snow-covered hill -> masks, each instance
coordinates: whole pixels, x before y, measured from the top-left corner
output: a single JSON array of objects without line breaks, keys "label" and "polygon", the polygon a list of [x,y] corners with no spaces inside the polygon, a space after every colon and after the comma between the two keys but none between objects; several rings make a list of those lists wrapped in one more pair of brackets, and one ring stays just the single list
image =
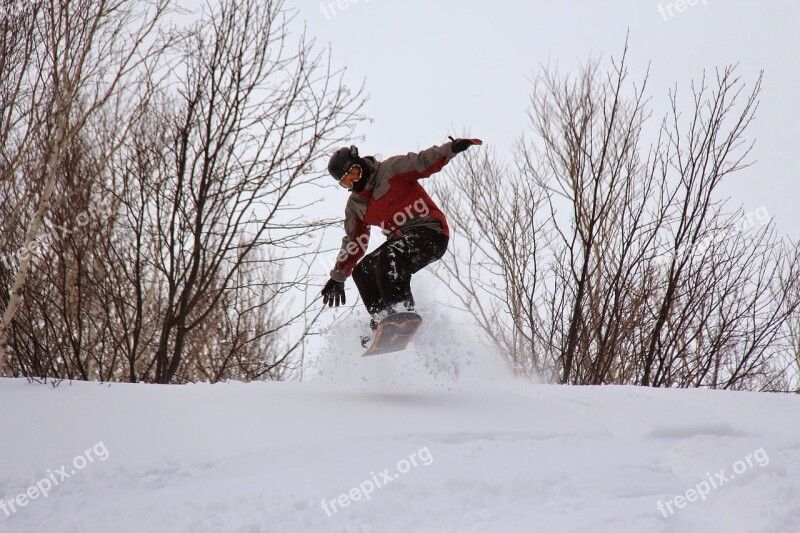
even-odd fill
[{"label": "snow-covered hill", "polygon": [[[800,532],[800,397],[698,390],[665,390],[628,387],[570,387],[514,382],[471,341],[439,338],[441,331],[427,329],[410,352],[366,359],[345,355],[352,345],[322,361],[316,379],[304,382],[166,386],[62,382],[58,387],[0,379],[0,402],[4,412],[0,442],[0,531],[148,532],[240,531],[244,532],[345,531],[381,532],[516,531],[700,532]],[[425,350],[436,348],[436,356],[425,356]]]}]

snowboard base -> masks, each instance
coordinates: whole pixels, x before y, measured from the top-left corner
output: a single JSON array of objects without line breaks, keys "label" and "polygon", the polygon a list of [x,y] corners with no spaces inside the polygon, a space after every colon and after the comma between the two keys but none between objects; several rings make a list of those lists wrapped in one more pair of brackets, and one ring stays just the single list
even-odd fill
[{"label": "snowboard base", "polygon": [[371,346],[361,357],[401,351],[405,349],[422,322],[422,317],[416,313],[410,312],[398,312],[390,315],[381,320],[375,333],[375,336]]}]

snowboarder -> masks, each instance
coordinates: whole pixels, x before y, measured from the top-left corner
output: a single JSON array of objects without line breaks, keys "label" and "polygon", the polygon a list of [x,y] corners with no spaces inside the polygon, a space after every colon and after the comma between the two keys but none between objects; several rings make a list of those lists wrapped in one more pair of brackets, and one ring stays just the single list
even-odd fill
[{"label": "snowboarder", "polygon": [[[330,159],[327,170],[341,186],[351,191],[345,209],[345,235],[330,278],[322,290],[323,305],[338,306],[345,303],[345,280],[351,274],[367,310],[371,316],[370,327],[375,330],[381,318],[398,311],[412,311],[415,305],[410,285],[411,275],[441,258],[445,252],[450,238],[446,218],[418,181],[440,171],[454,156],[475,144],[483,144],[479,139],[454,139],[450,136],[451,141],[441,146],[434,146],[418,153],[394,156],[382,161],[370,156],[360,157],[357,147],[339,148]],[[368,245],[371,226],[379,226],[388,240],[371,253],[363,257]]]}]

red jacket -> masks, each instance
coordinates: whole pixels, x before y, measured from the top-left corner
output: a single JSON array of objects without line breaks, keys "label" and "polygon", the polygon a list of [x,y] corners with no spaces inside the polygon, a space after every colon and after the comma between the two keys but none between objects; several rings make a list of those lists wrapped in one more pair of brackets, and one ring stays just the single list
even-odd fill
[{"label": "red jacket", "polygon": [[387,236],[412,228],[430,228],[449,236],[449,230],[445,216],[418,182],[419,178],[425,178],[441,170],[455,155],[451,148],[451,142],[441,146],[434,146],[421,152],[391,157],[380,163],[367,157],[366,161],[372,171],[366,187],[360,192],[351,194],[346,205],[344,222],[345,234],[331,277],[343,282],[364,255],[368,246],[371,226],[379,226]]}]

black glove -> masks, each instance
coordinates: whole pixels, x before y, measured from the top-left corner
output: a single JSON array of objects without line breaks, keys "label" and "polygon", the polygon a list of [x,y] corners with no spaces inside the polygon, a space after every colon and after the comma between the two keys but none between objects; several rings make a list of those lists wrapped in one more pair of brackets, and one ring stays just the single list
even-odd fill
[{"label": "black glove", "polygon": [[340,304],[344,305],[346,301],[345,298],[345,283],[331,278],[326,284],[322,290],[321,293],[323,297],[323,306],[325,305],[338,307]]},{"label": "black glove", "polygon": [[457,154],[464,151],[468,148],[473,145],[479,145],[483,142],[479,139],[467,139],[463,138],[455,139],[448,137],[452,140],[451,147],[452,151]]}]

